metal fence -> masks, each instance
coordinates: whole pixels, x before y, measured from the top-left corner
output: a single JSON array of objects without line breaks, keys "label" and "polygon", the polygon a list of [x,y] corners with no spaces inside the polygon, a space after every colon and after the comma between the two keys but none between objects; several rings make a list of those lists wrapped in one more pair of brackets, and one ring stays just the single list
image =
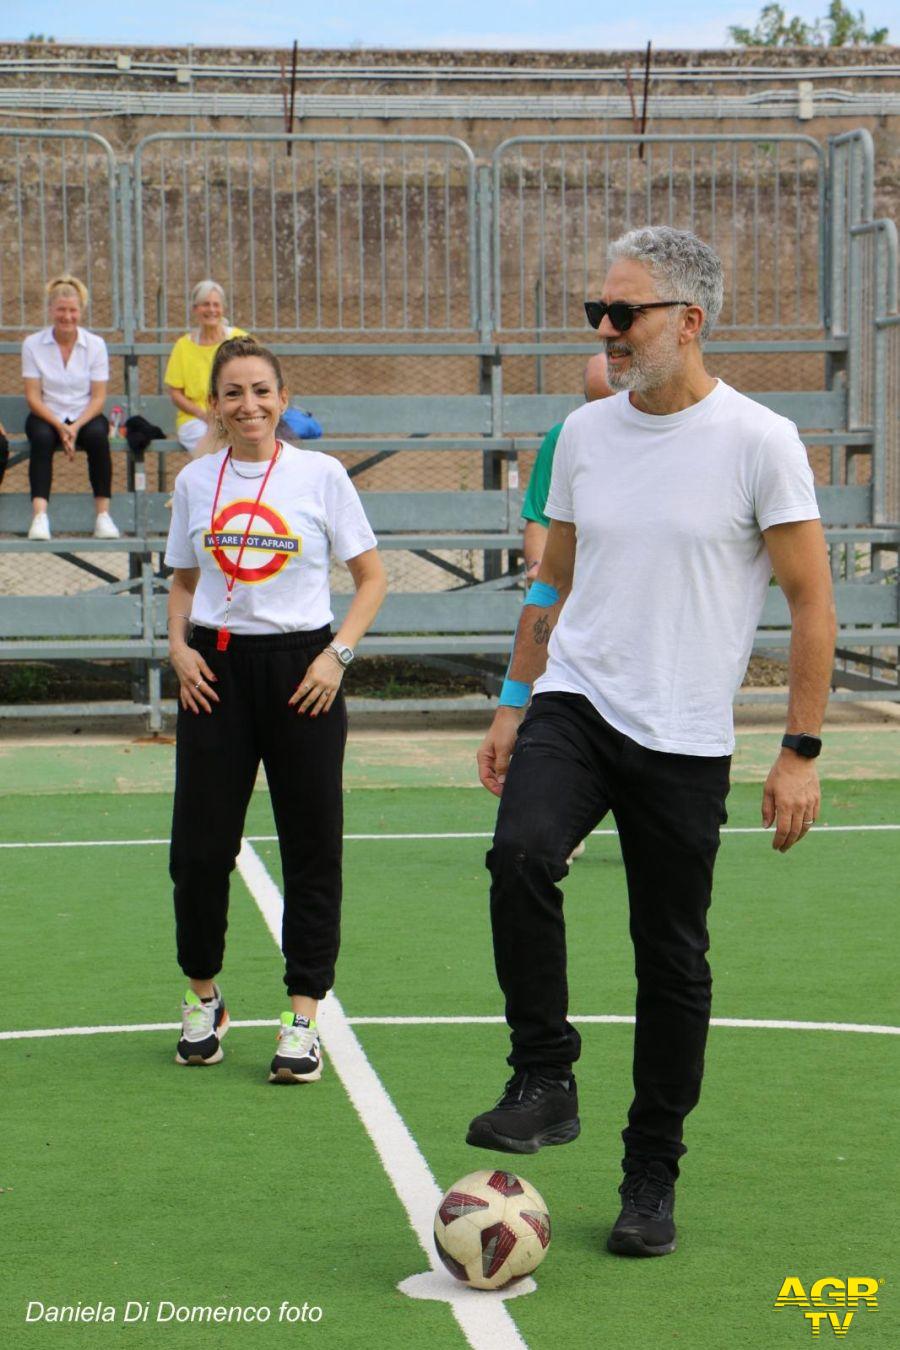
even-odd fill
[{"label": "metal fence", "polygon": [[727,300],[718,327],[737,331],[816,330],[824,323],[825,195],[825,153],[817,142],[806,136],[631,136],[514,137],[500,145],[493,155],[495,327],[505,331],[565,332],[585,325],[580,302],[595,292],[605,271],[607,244],[628,229],[645,224],[666,224],[696,232],[721,255],[727,274]]},{"label": "metal fence", "polygon": [[197,279],[213,276],[224,284],[230,305],[242,324],[265,334],[388,333],[402,334],[471,331],[475,325],[475,159],[469,147],[453,137],[181,134],[157,134],[139,143],[134,156],[137,279],[136,320],[139,330],[162,333],[180,332],[190,325],[190,292]]},{"label": "metal fence", "polygon": [[85,281],[91,296],[89,323],[96,331],[113,332],[121,329],[119,238],[116,216],[116,163],[113,149],[101,136],[88,132],[0,129],[0,332],[38,329],[46,324],[44,283],[56,273],[75,273]]},{"label": "metal fence", "polygon": [[[361,491],[373,493],[384,518],[409,489],[449,501],[448,516],[426,548],[414,542],[428,522],[414,520],[408,542],[385,550],[394,588],[415,593],[515,582],[498,571],[501,545],[458,541],[460,508],[503,495],[513,532],[519,470],[525,473],[554,403],[517,395],[571,395],[579,386],[588,337],[581,301],[597,293],[609,241],[631,226],[657,222],[692,229],[715,246],[727,267],[728,297],[720,325],[730,336],[709,348],[710,369],[746,390],[818,391],[807,438],[819,480],[848,484],[870,505],[831,553],[841,576],[879,581],[896,565],[896,534],[875,527],[900,519],[900,318],[897,314],[897,231],[891,222],[873,219],[874,151],[868,132],[847,133],[824,148],[804,136],[648,136],[518,137],[506,141],[480,166],[468,145],[452,137],[167,134],[148,137],[120,164],[104,139],[91,133],[0,130],[0,359],[7,392],[20,390],[17,337],[45,323],[43,281],[56,270],[79,273],[94,294],[87,323],[119,343],[127,408],[161,388],[163,364],[173,336],[191,326],[190,289],[209,274],[226,286],[230,318],[278,345],[293,392],[348,403],[347,395],[390,395],[391,406],[376,426],[370,402],[343,436],[325,416],[326,428]],[[64,552],[45,556],[40,570],[12,546],[0,560],[0,590],[20,597],[131,593],[139,583],[134,558]],[[403,409],[424,392],[444,396],[446,425],[407,426]],[[27,510],[24,453],[16,450],[3,489],[13,494]],[[160,492],[180,458],[169,453],[147,458]],[[83,489],[83,466],[60,465],[57,487]],[[465,420],[466,396],[485,395],[484,423]],[[335,591],[348,588],[345,575],[334,573]]]}]

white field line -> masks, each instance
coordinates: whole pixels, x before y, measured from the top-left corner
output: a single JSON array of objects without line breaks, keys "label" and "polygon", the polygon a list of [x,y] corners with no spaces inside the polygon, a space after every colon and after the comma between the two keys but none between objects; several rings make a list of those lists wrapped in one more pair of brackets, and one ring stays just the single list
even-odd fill
[{"label": "white field line", "polygon": [[[772,1019],[711,1018],[711,1026],[724,1028],[810,1031],[900,1036],[900,1026]],[[0,1031],[0,1040],[35,1039],[137,1032],[172,1032],[180,1029],[180,1022],[106,1025]],[[348,1026],[427,1026],[506,1025],[503,1016],[385,1016],[344,1016]],[[634,1025],[634,1015],[603,1014],[599,1015],[570,1015],[569,1020],[581,1024]],[[260,1019],[230,1020],[231,1028],[272,1028],[277,1025],[273,1018]]]},{"label": "white field line", "polygon": [[[442,1193],[413,1137],[366,1056],[333,992],[320,1006],[318,1017],[329,1059],[373,1143],[384,1168],[402,1204],[432,1270],[443,1274],[440,1290],[448,1280],[446,1298],[460,1328],[473,1350],[528,1350],[501,1298],[485,1299],[483,1293],[461,1287],[457,1290],[440,1266],[433,1244],[433,1221]],[[245,838],[237,862],[239,872],[259,908],[275,942],[280,947],[283,898],[252,845]]]},{"label": "white field line", "polygon": [[[169,838],[149,838],[145,839],[117,839],[69,841],[0,842],[0,850],[105,847],[169,846]],[[354,833],[344,835],[344,842],[463,840],[492,839],[493,831],[478,832]],[[900,831],[900,823],[880,824],[828,825],[817,826],[811,833],[813,837],[831,834],[863,832]],[[771,832],[760,827],[726,827],[722,828],[721,834],[742,835],[764,834]],[[262,843],[277,842],[277,835],[246,836],[248,843]],[[592,832],[592,837],[618,837],[615,829],[597,829]]]}]

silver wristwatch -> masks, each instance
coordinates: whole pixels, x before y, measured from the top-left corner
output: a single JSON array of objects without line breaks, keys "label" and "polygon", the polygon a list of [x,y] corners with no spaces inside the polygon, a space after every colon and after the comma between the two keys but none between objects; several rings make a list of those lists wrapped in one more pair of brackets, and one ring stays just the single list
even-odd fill
[{"label": "silver wristwatch", "polygon": [[344,645],[338,645],[334,643],[329,643],[326,650],[332,653],[343,668],[347,668],[354,659],[355,653],[351,647]]}]

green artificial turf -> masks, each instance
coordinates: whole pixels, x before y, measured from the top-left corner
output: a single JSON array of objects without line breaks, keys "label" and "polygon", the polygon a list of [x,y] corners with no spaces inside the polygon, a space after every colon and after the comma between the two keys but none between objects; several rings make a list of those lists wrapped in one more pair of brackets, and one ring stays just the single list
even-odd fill
[{"label": "green artificial turf", "polygon": [[[408,1300],[395,1285],[428,1264],[364,1129],[331,1067],[316,1087],[282,1091],[265,1083],[274,1029],[234,1027],[223,1066],[198,1072],[176,1069],[172,1031],[0,1041],[3,1141],[0,1165],[0,1343],[9,1350],[133,1346],[138,1350],[315,1345],[331,1350],[465,1350],[464,1338],[446,1305]],[[506,1305],[531,1350],[726,1350],[792,1350],[811,1341],[802,1311],[772,1307],[785,1275],[884,1278],[880,1309],[857,1312],[846,1343],[887,1349],[900,1343],[895,1224],[898,1036],[712,1027],[702,1103],[688,1123],[688,1153],[678,1191],[679,1251],[664,1261],[627,1262],[606,1255],[602,1240],[615,1215],[621,1128],[630,1093],[631,1026],[584,1024],[579,1080],[584,1134],[576,1144],[514,1162],[550,1203],[555,1235],[535,1293]],[[762,834],[724,836],[711,915],[714,1016],[897,1024],[897,832],[821,833],[782,857]],[[2,851],[5,975],[0,988],[0,1025],[9,1029],[174,1022],[183,981],[175,964],[166,845]],[[379,840],[346,842],[343,941],[336,991],[349,1016],[499,1016],[503,1008],[492,970],[483,839]],[[468,1117],[495,1101],[506,1075],[504,1025],[361,1026],[356,1033],[442,1187],[473,1168],[511,1162],[463,1143]],[[573,1014],[630,1014],[634,997],[624,874],[614,837],[593,837],[565,883]],[[171,806],[166,792],[8,794],[0,822],[5,840],[166,839]],[[490,832],[497,804],[486,793],[451,789],[348,792],[348,834]],[[279,953],[241,879],[235,874],[224,986],[234,1019],[275,1019],[284,1004]],[[128,1301],[202,1303],[322,1306],[319,1324],[121,1325],[121,1310]],[[888,824],[900,819],[900,782],[854,780],[825,784],[823,822]],[[115,1304],[118,1324],[24,1325],[27,1300]],[[737,784],[728,803],[732,827],[758,823],[759,787]],[[248,834],[273,834],[268,798],[259,792],[250,807]],[[275,843],[255,845],[275,881],[281,882]]]}]

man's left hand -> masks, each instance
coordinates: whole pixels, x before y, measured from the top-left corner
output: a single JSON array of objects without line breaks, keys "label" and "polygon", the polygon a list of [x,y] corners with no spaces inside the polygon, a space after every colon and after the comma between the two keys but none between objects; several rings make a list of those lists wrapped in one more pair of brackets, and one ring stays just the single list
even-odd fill
[{"label": "man's left hand", "polygon": [[818,774],[815,762],[798,755],[793,750],[782,750],[771,770],[764,786],[762,802],[762,822],[765,829],[775,824],[772,848],[784,853],[805,836],[817,820],[821,802]]}]

